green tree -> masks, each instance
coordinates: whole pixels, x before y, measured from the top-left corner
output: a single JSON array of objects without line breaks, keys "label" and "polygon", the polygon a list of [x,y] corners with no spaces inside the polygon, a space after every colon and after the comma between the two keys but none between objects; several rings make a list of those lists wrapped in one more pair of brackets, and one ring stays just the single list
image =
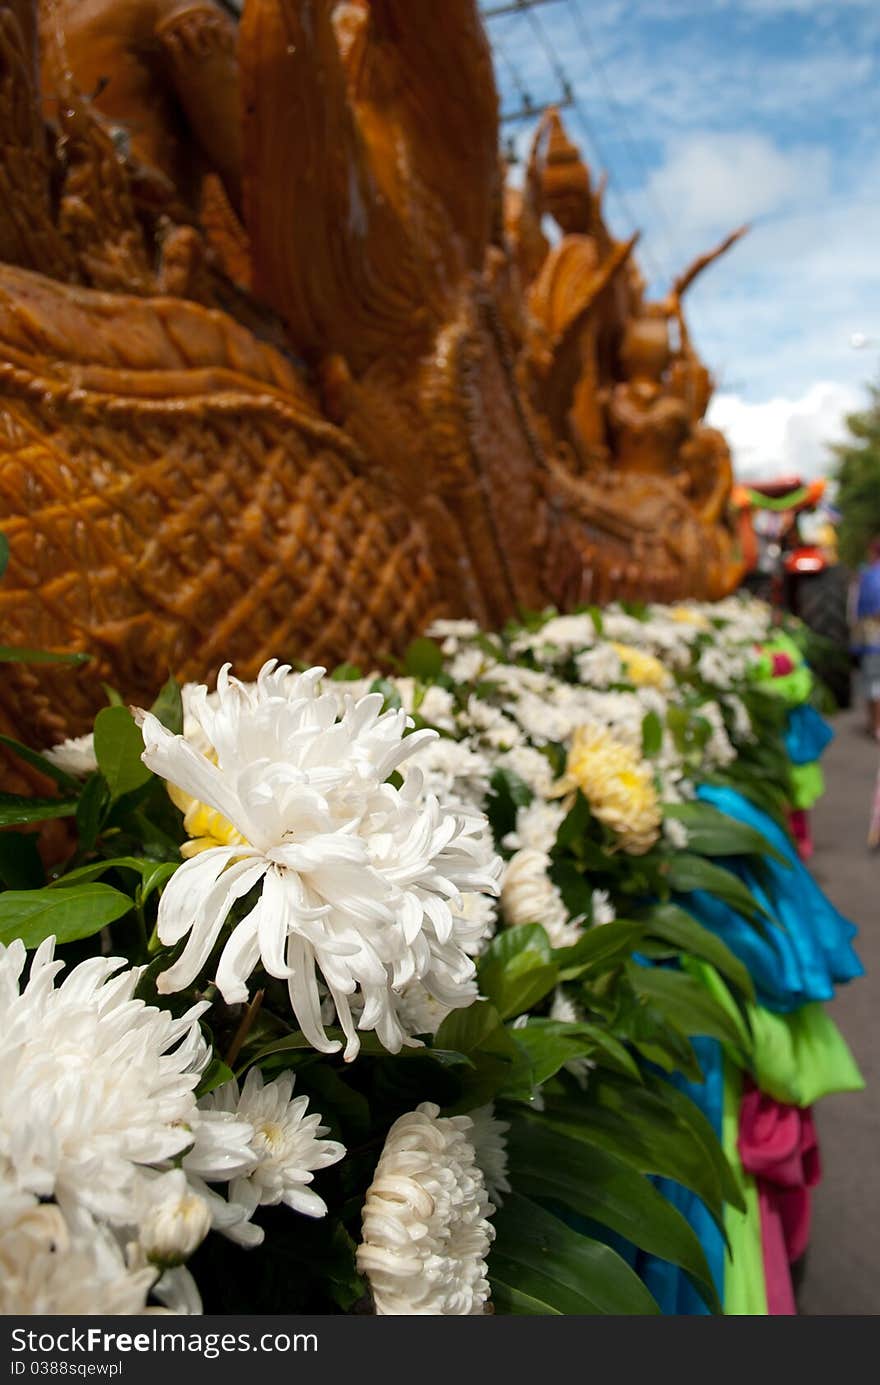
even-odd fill
[{"label": "green tree", "polygon": [[855,568],[865,559],[868,542],[880,532],[880,385],[871,385],[869,389],[868,408],[848,416],[846,422],[850,436],[848,440],[831,448],[838,460],[835,472],[839,487],[836,503],[842,514],[839,536],[840,555],[843,562]]}]

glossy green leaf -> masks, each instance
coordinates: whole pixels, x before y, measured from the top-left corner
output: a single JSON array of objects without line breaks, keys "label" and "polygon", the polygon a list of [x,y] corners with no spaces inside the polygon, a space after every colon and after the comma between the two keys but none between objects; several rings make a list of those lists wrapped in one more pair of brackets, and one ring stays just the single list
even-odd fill
[{"label": "glossy green leaf", "polygon": [[702,1246],[686,1219],[648,1180],[616,1156],[549,1129],[539,1116],[525,1116],[512,1119],[508,1140],[511,1184],[528,1197],[556,1202],[620,1234],[636,1246],[681,1267],[698,1292],[715,1312],[721,1309]]},{"label": "glossy green leaf", "polygon": [[629,971],[630,979],[638,994],[646,998],[665,1015],[667,1019],[689,1037],[699,1036],[712,1037],[740,1049],[741,1032],[725,1009],[721,1007],[699,980],[685,973],[667,968],[647,967],[631,964]]},{"label": "glossy green leaf", "polygon": [[89,883],[62,890],[51,888],[23,891],[7,891],[0,894],[0,942],[7,943],[19,937],[29,949],[36,947],[46,938],[53,934],[60,944],[92,936],[128,912],[132,906],[132,899],[107,885]]},{"label": "glossy green leaf", "polygon": [[682,952],[691,954],[709,962],[737,988],[745,998],[753,1001],[755,997],[753,980],[747,969],[721,939],[704,927],[681,907],[671,903],[655,904],[641,911],[640,919],[648,935],[666,941]]},{"label": "glossy green leaf", "polygon": [[138,858],[130,856],[122,856],[95,861],[60,876],[51,883],[53,888],[67,887],[98,879],[112,870],[130,870],[140,875],[139,899],[141,903],[145,903],[152,893],[159,888],[172,876],[178,867],[173,863],[156,861],[146,858]]},{"label": "glossy green leaf", "polygon": [[577,1232],[530,1199],[515,1192],[507,1195],[493,1220],[497,1235],[489,1256],[489,1273],[496,1310],[509,1315],[635,1315],[658,1314],[658,1306],[641,1280],[616,1252],[602,1243]]},{"label": "glossy green leaf", "polygon": [[768,840],[760,831],[731,817],[709,803],[692,802],[679,804],[664,804],[664,815],[681,822],[687,832],[689,850],[700,855],[713,856],[743,855],[768,856],[787,867],[791,864]]},{"label": "glossy green leaf", "polygon": [[439,644],[427,637],[420,637],[413,640],[408,646],[404,656],[404,667],[407,674],[425,681],[430,681],[443,671],[443,655]]},{"label": "glossy green leaf", "polygon": [[6,535],[0,532],[0,579],[2,579],[8,565],[9,555],[9,544]]},{"label": "glossy green leaf", "polygon": [[752,895],[740,879],[730,871],[712,861],[688,852],[680,852],[673,856],[668,863],[668,881],[672,889],[683,894],[698,890],[704,890],[716,895],[755,924],[767,916],[763,907]]},{"label": "glossy green leaf", "polygon": [[552,961],[549,940],[543,928],[538,924],[519,926],[503,930],[496,935],[480,960],[478,973],[481,994],[494,1004],[502,1019],[511,1018],[527,1012],[553,988],[558,978],[558,969]]},{"label": "glossy green leaf", "polygon": [[646,758],[651,758],[657,754],[662,747],[663,739],[663,723],[655,710],[648,711],[642,721],[642,755]]},{"label": "glossy green leaf", "polygon": [[515,1041],[528,1055],[531,1066],[533,1086],[541,1085],[568,1062],[581,1057],[604,1055],[617,1070],[629,1073],[638,1081],[638,1069],[624,1046],[611,1035],[596,1025],[584,1022],[573,1023],[534,1017],[524,1026],[515,1030]]},{"label": "glossy green leaf", "polygon": [[561,979],[572,979],[576,977],[591,974],[597,975],[611,969],[635,951],[645,931],[644,925],[638,921],[616,920],[612,923],[590,927],[575,945],[554,951],[553,956],[559,967]]},{"label": "glossy green leaf", "polygon": [[34,797],[5,793],[0,793],[0,827],[41,822],[56,818],[70,817],[76,813],[77,799],[70,797]]},{"label": "glossy green leaf", "polygon": [[144,748],[142,733],[126,707],[107,707],[100,711],[95,721],[94,736],[95,752],[99,768],[114,799],[139,788],[149,781],[151,772],[141,759]]},{"label": "glossy green leaf", "polygon": [[233,1079],[235,1073],[220,1059],[214,1056],[203,1073],[196,1092],[197,1097],[203,1097],[218,1087]]},{"label": "glossy green leaf", "polygon": [[183,707],[180,684],[170,676],[161,689],[150,710],[157,718],[172,734],[179,735],[183,733]]},{"label": "glossy green leaf", "polygon": [[110,804],[110,793],[106,782],[100,772],[95,772],[85,782],[76,807],[76,819],[80,848],[85,853],[93,848],[105,820]]}]

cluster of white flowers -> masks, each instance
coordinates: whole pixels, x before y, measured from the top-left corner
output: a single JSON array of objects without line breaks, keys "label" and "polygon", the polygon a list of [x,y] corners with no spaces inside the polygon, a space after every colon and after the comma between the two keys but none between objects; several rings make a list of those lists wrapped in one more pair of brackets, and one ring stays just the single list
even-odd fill
[{"label": "cluster of white flowers", "polygon": [[[305,1117],[307,1098],[291,1101],[290,1078],[263,1086],[259,1073],[250,1073],[240,1098],[195,1097],[210,1054],[197,1021],[208,1005],[202,1001],[178,1018],[135,997],[142,971],[117,958],[94,957],[80,963],[56,985],[64,964],[54,958],[53,938],[36,949],[23,986],[26,952],[20,941],[0,948],[0,1043],[5,1061],[0,1095],[0,1263],[6,1267],[4,1298],[21,1312],[142,1312],[151,1291],[186,1312],[199,1298],[182,1266],[213,1226],[241,1242],[259,1243],[263,1233],[248,1220],[258,1204],[283,1200],[312,1216],[324,1214],[324,1204],[305,1188],[315,1170],[342,1157],[343,1147],[320,1139],[319,1116]],[[232,1185],[228,1200],[213,1185]]]}]

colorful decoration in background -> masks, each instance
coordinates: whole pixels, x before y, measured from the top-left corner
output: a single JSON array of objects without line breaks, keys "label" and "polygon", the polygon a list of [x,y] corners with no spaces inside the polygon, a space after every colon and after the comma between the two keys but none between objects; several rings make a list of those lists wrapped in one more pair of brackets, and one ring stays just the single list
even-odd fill
[{"label": "colorful decoration in background", "polygon": [[[222,672],[216,691],[168,682],[150,709],[131,713],[112,690],[89,735],[48,748],[8,747],[56,787],[41,800],[0,794],[0,903],[0,1033],[4,1054],[0,1131],[8,1156],[0,1173],[0,1312],[136,1312],[157,1300],[177,1312],[574,1313],[791,1313],[790,1265],[807,1243],[810,1195],[820,1168],[809,1108],[827,1092],[859,1090],[863,1081],[823,1002],[861,970],[848,924],[813,882],[790,837],[792,710],[779,685],[810,694],[810,676],[760,603],[734,597],[721,603],[590,607],[562,616],[550,610],[488,634],[471,621],[440,620],[406,650],[404,670],[389,676],[344,663],[331,675],[270,664],[251,685]],[[24,1109],[55,1109],[64,1083],[64,1141],[20,1121]],[[66,838],[39,832],[45,821],[69,826]]]},{"label": "colorful decoration in background", "polygon": [[[446,0],[443,26],[426,26],[410,0],[247,0],[240,25],[211,0],[181,6],[177,0],[15,0],[0,11],[2,138],[0,221],[0,522],[11,547],[0,612],[7,642],[93,656],[73,685],[53,663],[16,664],[0,687],[0,728],[45,743],[89,730],[109,681],[131,702],[149,701],[158,669],[185,678],[215,677],[225,657],[248,679],[281,647],[308,662],[378,661],[386,668],[435,616],[469,616],[496,628],[519,609],[592,600],[722,596],[740,572],[727,511],[731,467],[724,439],[703,422],[712,382],[688,335],[680,299],[696,273],[725,247],[695,263],[662,303],[646,302],[631,247],[612,244],[586,169],[554,117],[538,133],[526,200],[506,231],[491,55],[474,0]],[[552,251],[532,236],[532,219],[546,208],[565,234]]]}]

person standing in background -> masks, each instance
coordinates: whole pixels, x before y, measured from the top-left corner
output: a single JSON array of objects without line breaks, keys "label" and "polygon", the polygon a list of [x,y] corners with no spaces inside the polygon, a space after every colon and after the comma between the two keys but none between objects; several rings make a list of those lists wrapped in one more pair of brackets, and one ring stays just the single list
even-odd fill
[{"label": "person standing in background", "polygon": [[855,588],[851,621],[853,651],[859,655],[866,703],[869,735],[880,742],[880,535],[870,542],[867,562],[860,571]]}]

